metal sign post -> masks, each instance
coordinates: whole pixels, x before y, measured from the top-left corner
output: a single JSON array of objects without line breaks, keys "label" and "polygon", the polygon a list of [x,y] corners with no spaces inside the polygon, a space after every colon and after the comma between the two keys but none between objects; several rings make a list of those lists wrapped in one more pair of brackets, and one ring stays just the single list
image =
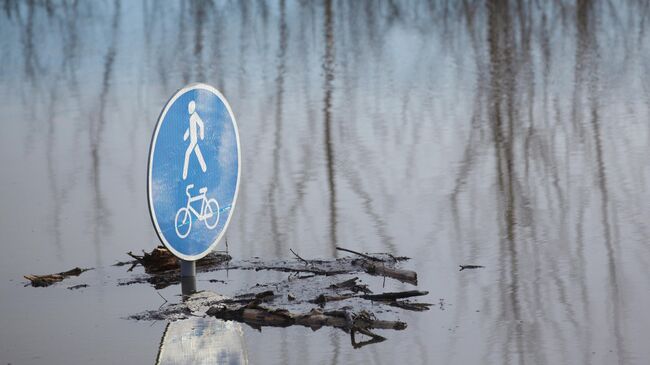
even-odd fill
[{"label": "metal sign post", "polygon": [[181,261],[181,277],[195,277],[195,261],[207,255],[220,241],[228,227],[237,198],[240,178],[241,158],[238,128],[232,111],[224,96],[213,87],[205,84],[191,84],[177,91],[165,105],[156,125],[151,142],[148,164],[147,193],[151,218],[157,234],[162,242]]},{"label": "metal sign post", "polygon": [[183,296],[187,296],[192,294],[197,291],[196,286],[196,266],[194,261],[187,261],[180,259],[181,279],[181,291]]},{"label": "metal sign post", "polygon": [[194,277],[196,274],[196,269],[195,262],[193,261],[180,260],[181,273],[181,277]]}]

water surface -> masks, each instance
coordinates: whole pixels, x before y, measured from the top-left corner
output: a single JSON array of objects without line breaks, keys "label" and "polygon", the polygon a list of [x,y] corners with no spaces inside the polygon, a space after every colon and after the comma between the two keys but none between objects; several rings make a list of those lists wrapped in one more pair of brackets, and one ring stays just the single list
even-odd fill
[{"label": "water surface", "polygon": [[[650,360],[647,338],[650,296],[650,41],[650,7],[646,1],[490,1],[335,1],[309,2],[169,1],[6,1],[0,12],[0,116],[4,130],[0,134],[0,225],[2,252],[0,268],[0,361],[7,363],[154,363],[168,324],[128,321],[125,316],[161,305],[161,298],[149,286],[116,287],[117,280],[132,274],[110,266],[127,252],[153,248],[158,243],[146,207],[146,166],[151,134],[163,104],[178,88],[198,80],[215,86],[227,96],[240,127],[243,178],[238,203],[226,237],[234,257],[291,257],[290,247],[305,257],[337,257],[336,245],[369,252],[383,251],[415,258],[407,265],[420,273],[419,289],[431,291],[426,301],[444,304],[424,313],[403,313],[409,330],[384,334],[390,341],[354,350],[346,333],[333,329],[242,329],[247,359],[253,363],[452,363],[645,364]],[[24,288],[23,274],[59,272],[77,266],[97,268],[76,279],[48,289]],[[228,293],[256,282],[255,274],[213,273],[199,278],[199,288]],[[459,264],[481,264],[487,268],[458,272]],[[181,290],[176,285],[160,292],[170,300]],[[77,283],[90,283],[87,289],[68,291],[65,287]],[[228,279],[228,285],[208,283],[207,278]],[[388,283],[390,289],[412,289],[406,284]]]}]

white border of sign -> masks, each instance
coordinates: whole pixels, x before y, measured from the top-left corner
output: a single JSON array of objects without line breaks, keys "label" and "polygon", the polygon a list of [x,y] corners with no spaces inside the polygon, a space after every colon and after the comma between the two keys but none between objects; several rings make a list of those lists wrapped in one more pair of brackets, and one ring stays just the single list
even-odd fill
[{"label": "white border of sign", "polygon": [[[163,244],[178,258],[188,261],[195,261],[205,256],[213,250],[225,233],[233,215],[238,196],[241,174],[241,152],[240,141],[237,123],[231,108],[224,96],[215,88],[209,85],[201,83],[192,83],[180,89],[168,100],[159,117],[152,136],[149,153],[147,172],[147,196],[150,215],[156,231],[157,235]],[[154,153],[159,130],[166,115],[169,109],[178,98],[186,92],[194,89],[202,89],[210,92],[214,94],[222,101],[229,113],[235,133],[237,142],[238,164],[238,169],[237,182],[230,213],[222,231],[216,239],[205,251],[197,255],[190,256],[182,254],[173,248],[167,241],[162,233],[156,218],[155,211],[152,199],[152,176],[151,171]]]}]

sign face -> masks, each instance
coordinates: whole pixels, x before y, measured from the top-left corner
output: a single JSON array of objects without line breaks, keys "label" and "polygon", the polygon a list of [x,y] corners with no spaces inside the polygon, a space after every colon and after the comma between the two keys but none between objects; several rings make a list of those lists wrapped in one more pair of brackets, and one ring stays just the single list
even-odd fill
[{"label": "sign face", "polygon": [[217,244],[225,232],[231,217],[237,198],[240,174],[240,147],[237,125],[230,106],[219,91],[207,84],[191,84],[175,93],[165,106],[158,120],[151,142],[148,165],[148,198],[150,214],[157,233],[164,245],[179,258],[190,261],[197,260],[209,253]]}]

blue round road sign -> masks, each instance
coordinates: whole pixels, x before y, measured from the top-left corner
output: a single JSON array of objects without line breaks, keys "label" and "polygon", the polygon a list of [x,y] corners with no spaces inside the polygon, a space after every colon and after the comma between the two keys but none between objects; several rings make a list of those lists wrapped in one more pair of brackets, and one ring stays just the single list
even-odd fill
[{"label": "blue round road sign", "polygon": [[176,92],[163,109],[156,126],[150,147],[148,167],[148,197],[150,214],[157,233],[164,245],[179,258],[190,261],[197,260],[209,253],[217,244],[225,232],[232,215],[237,198],[241,166],[239,136],[236,122],[230,106],[219,91],[207,84],[192,84]]}]

